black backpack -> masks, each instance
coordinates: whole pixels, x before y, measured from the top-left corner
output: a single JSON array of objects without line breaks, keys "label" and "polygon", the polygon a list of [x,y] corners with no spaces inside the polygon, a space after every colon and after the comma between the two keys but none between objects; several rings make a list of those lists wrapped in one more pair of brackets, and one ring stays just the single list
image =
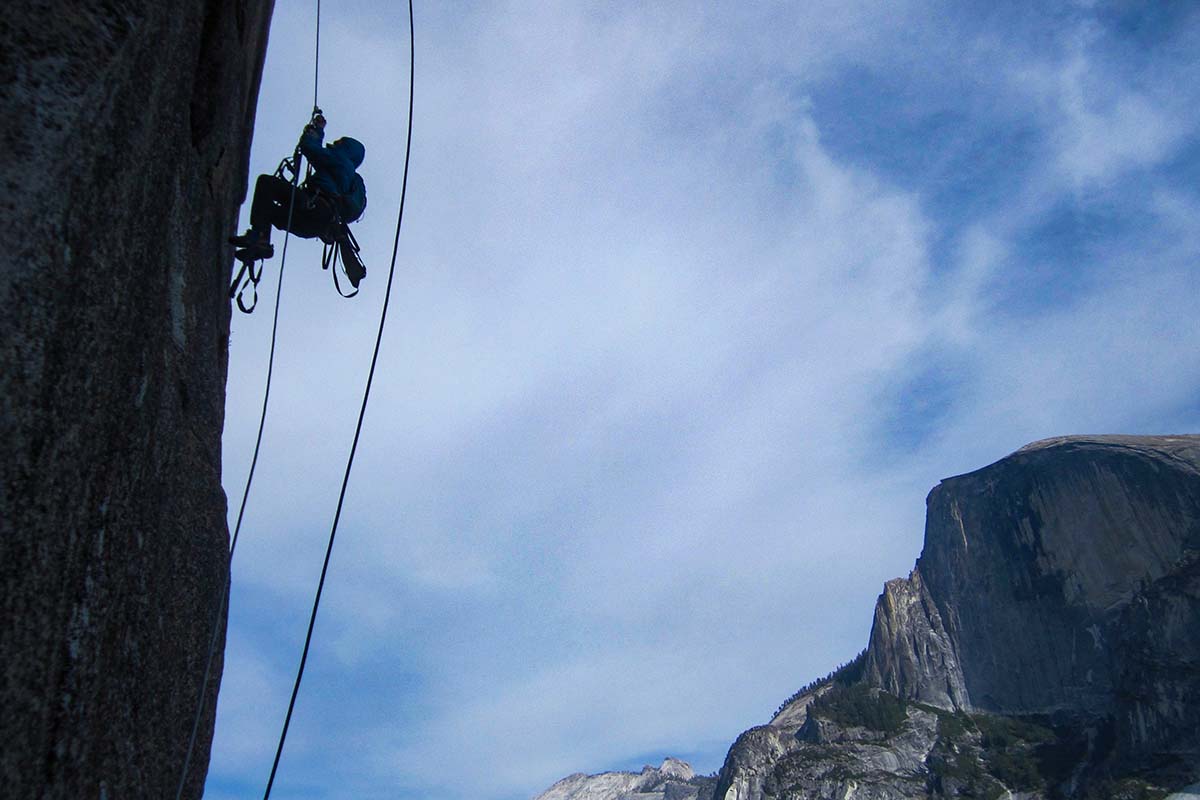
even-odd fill
[{"label": "black backpack", "polygon": [[352,223],[358,220],[365,211],[367,204],[367,198],[364,179],[355,172],[349,191],[338,197],[338,210],[343,222]]}]

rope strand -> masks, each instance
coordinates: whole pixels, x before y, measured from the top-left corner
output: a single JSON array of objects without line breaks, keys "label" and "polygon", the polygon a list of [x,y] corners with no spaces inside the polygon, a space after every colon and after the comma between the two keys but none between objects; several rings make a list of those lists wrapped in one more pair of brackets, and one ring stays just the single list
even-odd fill
[{"label": "rope strand", "polygon": [[320,29],[320,18],[321,14],[320,5],[320,0],[316,0],[316,41],[314,57],[314,91],[313,106],[315,114],[319,107],[318,98],[319,72]]},{"label": "rope strand", "polygon": [[415,39],[413,17],[413,2],[409,0],[410,46],[410,87],[408,127],[401,196],[388,278],[380,320],[364,394],[331,528],[321,573],[311,613],[301,658],[263,800],[268,800],[273,786],[302,679],[310,647],[317,614],[327,574],[337,530],[343,508],[349,480],[361,433],[380,350],[395,273],[399,240],[403,217],[412,140],[415,74]]},{"label": "rope strand", "polygon": [[219,597],[218,607],[213,621],[212,632],[200,694],[176,795],[176,800],[182,797],[205,705],[208,686],[218,638],[221,628],[220,622],[225,611],[230,587],[233,556],[236,548],[260,451],[266,420],[275,357],[283,276],[286,263],[289,235],[299,175],[299,160],[294,163],[294,172],[290,196],[287,225],[285,229],[274,308],[266,379],[261,412],[251,464],[248,473],[230,546],[223,585]]}]

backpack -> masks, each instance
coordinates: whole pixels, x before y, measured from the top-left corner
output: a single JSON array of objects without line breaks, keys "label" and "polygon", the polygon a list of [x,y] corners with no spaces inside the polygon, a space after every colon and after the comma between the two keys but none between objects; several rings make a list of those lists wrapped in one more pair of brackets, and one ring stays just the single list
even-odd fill
[{"label": "backpack", "polygon": [[338,210],[343,222],[350,223],[357,221],[365,211],[367,204],[367,198],[364,179],[355,172],[352,180],[350,189],[338,197]]}]

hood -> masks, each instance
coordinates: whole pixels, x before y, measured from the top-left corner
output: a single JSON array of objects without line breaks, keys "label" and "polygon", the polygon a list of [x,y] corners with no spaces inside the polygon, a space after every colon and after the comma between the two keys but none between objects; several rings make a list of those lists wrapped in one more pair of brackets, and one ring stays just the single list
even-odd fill
[{"label": "hood", "polygon": [[363,144],[354,138],[348,137],[342,137],[329,146],[346,157],[357,167],[362,163],[365,157],[365,148]]}]

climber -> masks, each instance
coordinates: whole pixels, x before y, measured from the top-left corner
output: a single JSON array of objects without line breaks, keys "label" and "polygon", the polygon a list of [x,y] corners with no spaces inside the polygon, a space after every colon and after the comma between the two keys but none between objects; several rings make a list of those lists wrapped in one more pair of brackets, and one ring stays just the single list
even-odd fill
[{"label": "climber", "polygon": [[328,244],[338,246],[351,284],[356,288],[367,271],[358,257],[347,225],[361,217],[366,205],[365,183],[355,170],[364,160],[365,148],[358,140],[345,136],[322,148],[326,120],[318,108],[304,130],[297,150],[309,160],[313,171],[301,186],[296,187],[294,208],[289,209],[293,195],[293,184],[284,177],[282,168],[274,175],[260,175],[257,180],[251,207],[250,227],[244,235],[229,237],[229,242],[239,248],[234,255],[245,264],[272,257],[275,252],[270,240],[272,226],[302,238],[320,238]]}]

